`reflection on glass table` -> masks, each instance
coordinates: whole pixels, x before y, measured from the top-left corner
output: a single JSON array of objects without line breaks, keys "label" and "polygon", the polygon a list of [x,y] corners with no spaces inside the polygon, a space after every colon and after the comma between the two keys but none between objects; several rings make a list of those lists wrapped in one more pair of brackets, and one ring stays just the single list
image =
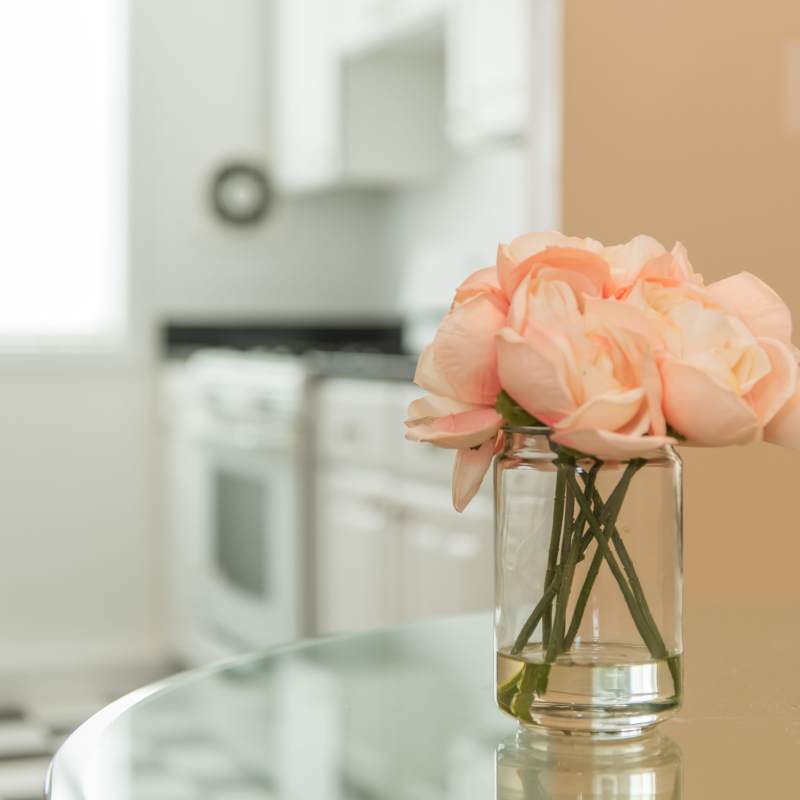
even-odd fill
[{"label": "reflection on glass table", "polygon": [[594,741],[581,737],[551,737],[524,735],[515,736],[497,746],[496,754],[496,800],[538,800],[542,798],[660,798],[666,799],[682,798],[681,750],[673,740],[656,732],[633,741]]},{"label": "reflection on glass table", "polygon": [[[793,614],[754,612],[689,616],[686,705],[677,717],[646,738],[624,742],[595,742],[581,738],[517,734],[516,723],[493,707],[491,623],[487,616],[468,617],[304,644],[250,656],[182,675],[118,701],[77,731],[57,754],[51,771],[49,797],[53,800],[248,800],[311,798],[315,800],[548,800],[552,798],[738,798],[791,796],[797,783],[795,766],[800,755],[800,695],[794,678],[800,669],[799,626]],[[748,646],[730,648],[740,630],[748,630]]]}]

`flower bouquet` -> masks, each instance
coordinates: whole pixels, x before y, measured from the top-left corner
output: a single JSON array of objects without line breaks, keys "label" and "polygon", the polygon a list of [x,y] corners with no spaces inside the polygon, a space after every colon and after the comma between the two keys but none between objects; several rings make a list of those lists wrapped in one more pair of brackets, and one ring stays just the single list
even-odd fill
[{"label": "flower bouquet", "polygon": [[638,236],[626,244],[611,246],[554,232],[527,234],[499,247],[496,265],[474,272],[457,288],[452,306],[419,361],[415,382],[429,394],[410,404],[407,438],[456,450],[453,478],[453,504],[462,511],[477,491],[494,457],[497,537],[497,703],[525,724],[566,731],[620,734],[638,732],[672,714],[681,700],[681,465],[673,445],[721,446],[766,441],[800,448],[799,350],[792,345],[792,315],[777,293],[746,271],[706,286],[679,243],[670,252],[649,236]]}]

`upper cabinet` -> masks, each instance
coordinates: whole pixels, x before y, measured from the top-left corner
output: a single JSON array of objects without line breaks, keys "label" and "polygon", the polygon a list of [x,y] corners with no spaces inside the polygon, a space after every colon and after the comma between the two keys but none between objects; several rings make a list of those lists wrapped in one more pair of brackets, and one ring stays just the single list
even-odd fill
[{"label": "upper cabinet", "polygon": [[345,53],[354,54],[371,50],[401,48],[405,46],[416,47],[427,40],[440,39],[446,0],[339,0],[340,15],[339,38],[341,48]]},{"label": "upper cabinet", "polygon": [[408,28],[387,22],[400,19],[394,13],[388,16],[377,13],[387,4],[357,0],[334,4],[326,0],[278,0],[276,4],[275,169],[276,180],[286,192],[306,192],[337,186],[380,188],[409,184],[430,178],[444,163],[446,148],[441,121],[443,102],[444,67],[441,49],[419,41],[417,36],[392,38],[391,46],[376,35]]},{"label": "upper cabinet", "polygon": [[336,4],[325,0],[279,0],[275,5],[274,42],[276,63],[274,95],[275,177],[286,188],[321,188],[334,182],[339,178],[341,155],[340,117],[341,91],[339,75],[339,58],[334,35]]},{"label": "upper cabinet", "polygon": [[430,179],[446,166],[449,148],[468,149],[489,139],[523,133],[528,119],[529,24],[526,10],[530,0],[338,0],[276,0],[274,29],[276,64],[274,106],[276,180],[286,192],[305,192],[340,186],[392,188]]},{"label": "upper cabinet", "polygon": [[533,66],[531,50],[531,0],[448,0],[445,46],[447,71],[446,114],[448,139],[457,149],[465,150],[493,139],[514,137],[524,134],[529,124],[532,88],[530,79]]}]

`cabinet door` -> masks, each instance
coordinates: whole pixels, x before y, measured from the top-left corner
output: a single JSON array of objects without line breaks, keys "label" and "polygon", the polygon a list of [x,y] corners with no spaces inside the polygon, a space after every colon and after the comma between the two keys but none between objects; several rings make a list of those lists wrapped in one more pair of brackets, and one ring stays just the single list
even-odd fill
[{"label": "cabinet door", "polygon": [[317,451],[322,463],[328,465],[340,462],[368,467],[382,467],[391,461],[387,454],[387,447],[403,441],[401,429],[389,431],[384,424],[385,412],[388,385],[383,382],[346,379],[328,379],[319,386],[316,396],[315,418],[319,421],[317,427]]},{"label": "cabinet door", "polygon": [[397,530],[394,510],[386,501],[386,487],[383,475],[338,465],[320,476],[317,510],[316,542],[317,634],[328,634],[388,625],[398,621],[395,583]]},{"label": "cabinet door", "polygon": [[341,162],[339,65],[336,38],[335,18],[336,4],[325,0],[277,0],[275,11],[275,26],[276,76],[274,113],[276,144],[276,158],[275,173],[278,181],[286,190],[305,190],[332,184],[337,177]]},{"label": "cabinet door", "polygon": [[532,68],[530,0],[449,0],[446,30],[447,84],[447,125],[449,138],[455,146],[465,150],[491,139],[523,134],[529,122],[530,72]]},{"label": "cabinet door", "polygon": [[432,488],[409,483],[402,494],[406,499],[400,532],[397,537],[399,553],[396,588],[401,621],[412,622],[426,618],[452,615],[491,609],[493,594],[493,526],[490,505],[481,497],[462,515],[451,509],[449,488],[444,486]]}]

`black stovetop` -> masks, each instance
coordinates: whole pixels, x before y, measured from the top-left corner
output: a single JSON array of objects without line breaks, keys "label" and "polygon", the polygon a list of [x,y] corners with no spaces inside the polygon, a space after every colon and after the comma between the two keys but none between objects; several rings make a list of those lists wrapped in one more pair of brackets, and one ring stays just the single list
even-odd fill
[{"label": "black stovetop", "polygon": [[185,356],[198,349],[217,348],[240,350],[258,350],[296,354],[302,354],[312,351],[403,355],[402,338],[402,327],[399,321],[348,321],[342,322],[257,321],[244,323],[238,322],[190,323],[168,322],[163,325],[161,340],[164,353],[168,356]]}]

